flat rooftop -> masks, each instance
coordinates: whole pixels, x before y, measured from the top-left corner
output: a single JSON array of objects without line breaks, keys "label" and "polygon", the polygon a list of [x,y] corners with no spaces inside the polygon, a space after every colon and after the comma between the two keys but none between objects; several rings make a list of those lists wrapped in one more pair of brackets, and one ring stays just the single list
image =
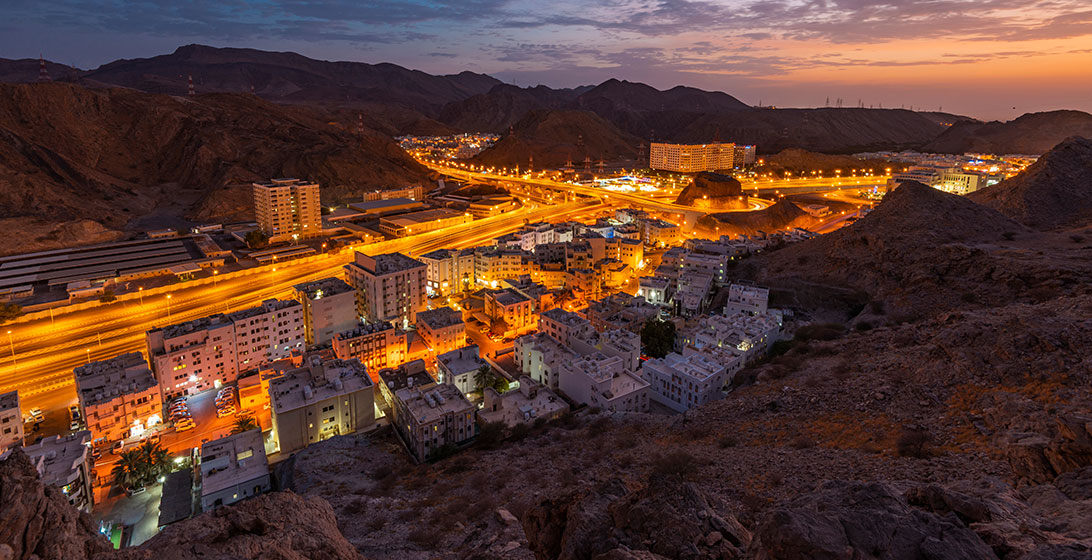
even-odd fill
[{"label": "flat rooftop", "polygon": [[338,359],[326,360],[313,356],[303,367],[288,371],[284,376],[270,381],[270,390],[274,412],[281,413],[334,397],[372,388],[373,384],[367,372],[367,368],[358,359],[342,360]]},{"label": "flat rooftop", "polygon": [[201,471],[202,497],[218,492],[235,485],[255,479],[268,473],[269,469],[264,446],[262,433],[258,428],[205,443],[201,448]]},{"label": "flat rooftop", "polygon": [[466,216],[461,212],[446,208],[438,208],[436,209],[424,210],[391,217],[387,217],[381,218],[381,223],[389,224],[394,226],[403,227],[411,227],[423,223]]},{"label": "flat rooftop", "polygon": [[12,409],[17,409],[19,406],[19,400],[18,391],[13,391],[0,394],[0,411]]},{"label": "flat rooftop", "polygon": [[345,340],[369,335],[387,331],[392,331],[396,329],[391,323],[383,321],[375,321],[368,323],[362,324],[351,330],[341,332],[334,335],[334,339]]},{"label": "flat rooftop", "polygon": [[418,268],[426,268],[425,264],[404,254],[397,252],[383,254],[372,256],[356,251],[354,263],[357,266],[374,275],[382,275],[411,270]]},{"label": "flat rooftop", "polygon": [[120,395],[141,392],[156,386],[158,382],[140,352],[132,352],[107,360],[92,362],[74,369],[75,380],[85,406],[98,404],[109,401]]},{"label": "flat rooftop", "polygon": [[710,358],[702,354],[692,354],[685,357],[676,353],[670,353],[661,359],[653,359],[646,361],[643,367],[657,370],[670,374],[677,374],[697,382],[704,382],[715,375],[724,371],[724,366],[713,362]]},{"label": "flat rooftop", "polygon": [[514,305],[524,302],[530,301],[530,299],[512,288],[508,288],[492,292],[492,296],[498,304],[505,306]]},{"label": "flat rooftop", "polygon": [[42,483],[62,487],[74,481],[78,472],[80,465],[85,463],[92,435],[90,431],[82,430],[66,437],[56,436],[45,437],[38,443],[26,446],[23,449],[35,465],[41,476]]},{"label": "flat rooftop", "polygon": [[261,305],[227,314],[218,314],[168,326],[152,329],[148,332],[162,331],[163,335],[166,340],[217,327],[224,326],[265,314],[283,310],[294,307],[303,307],[297,300],[266,300]]},{"label": "flat rooftop", "polygon": [[420,359],[405,363],[396,368],[387,368],[380,371],[379,376],[382,383],[393,392],[406,387],[413,386],[422,386],[434,383],[435,381],[427,371],[425,362]]},{"label": "flat rooftop", "polygon": [[468,413],[475,408],[454,385],[440,384],[423,387],[418,386],[402,388],[395,392],[396,398],[404,404],[409,413],[418,424],[428,424],[441,419],[447,414]]},{"label": "flat rooftop", "polygon": [[295,291],[310,300],[315,300],[326,296],[330,296],[353,291],[352,287],[344,281],[338,278],[331,277],[311,282],[298,284],[293,287]]},{"label": "flat rooftop", "polygon": [[476,345],[471,345],[438,355],[437,359],[443,366],[455,375],[477,370],[482,366],[487,364],[480,356],[479,347]]},{"label": "flat rooftop", "polygon": [[561,308],[554,308],[544,312],[539,316],[567,326],[575,327],[590,323],[588,321],[576,313],[565,310]]},{"label": "flat rooftop", "polygon": [[426,325],[431,329],[438,329],[452,326],[463,323],[462,313],[449,307],[441,307],[435,309],[418,312],[416,318],[416,323]]}]

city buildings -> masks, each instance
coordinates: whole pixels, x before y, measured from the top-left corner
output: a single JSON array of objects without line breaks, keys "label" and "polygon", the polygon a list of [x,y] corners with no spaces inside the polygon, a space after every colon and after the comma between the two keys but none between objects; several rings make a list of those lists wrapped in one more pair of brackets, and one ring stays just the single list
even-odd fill
[{"label": "city buildings", "polygon": [[661,143],[653,142],[650,146],[650,165],[651,169],[687,173],[732,169],[735,164],[735,144],[715,142],[708,144],[694,144],[690,145]]},{"label": "city buildings", "polygon": [[464,345],[465,338],[465,325],[461,312],[448,307],[442,307],[434,309],[422,311],[417,314],[417,332],[427,347],[437,355],[449,352]]},{"label": "city buildings", "polygon": [[514,342],[514,350],[513,359],[516,366],[522,374],[529,376],[531,379],[552,389],[558,389],[561,364],[575,359],[577,354],[550,335],[542,331],[517,338]]},{"label": "city buildings", "polygon": [[733,148],[733,165],[738,168],[753,165],[756,161],[756,145],[744,145],[736,144]]},{"label": "city buildings", "polygon": [[649,383],[625,368],[623,359],[617,356],[610,356],[597,352],[560,364],[559,390],[575,402],[601,408],[611,412],[647,412],[649,408]]},{"label": "city buildings", "polygon": [[443,297],[468,290],[475,286],[475,255],[473,250],[459,250],[441,249],[421,255],[418,259],[427,266],[426,275],[427,280],[426,289],[428,296],[439,296]]},{"label": "city buildings", "polygon": [[478,411],[478,417],[483,422],[499,422],[511,427],[521,424],[531,424],[539,420],[548,421],[559,417],[569,412],[570,407],[563,399],[527,376],[520,376],[518,389],[500,394],[490,386],[483,390],[483,408]]},{"label": "city buildings", "polygon": [[263,183],[253,183],[253,195],[258,226],[271,242],[278,242],[303,239],[322,234],[320,192],[319,184],[300,180],[285,178]]},{"label": "city buildings", "polygon": [[270,362],[288,357],[293,350],[303,350],[305,345],[305,329],[302,303],[294,300],[266,300],[260,306],[227,314],[221,314],[152,330],[146,333],[147,351],[165,397],[182,394],[191,395],[236,381],[240,373]]},{"label": "city buildings", "polygon": [[333,436],[360,432],[375,423],[374,386],[365,366],[357,360],[324,360],[318,355],[306,357],[303,367],[286,372],[284,376],[270,380],[273,432],[278,450],[282,453],[290,453]]},{"label": "city buildings", "polygon": [[395,403],[395,393],[402,388],[411,387],[423,387],[432,385],[436,383],[435,379],[428,373],[426,363],[422,359],[417,359],[392,368],[388,368],[378,371],[380,395],[387,408],[393,410]]},{"label": "city buildings", "polygon": [[385,321],[397,322],[397,326],[403,329],[416,322],[416,314],[426,308],[426,280],[427,268],[425,264],[400,253],[390,253],[371,256],[357,252],[352,263],[345,266],[349,284],[356,290],[357,312],[366,322]]},{"label": "city buildings", "polygon": [[505,335],[516,335],[525,333],[533,329],[537,324],[537,316],[535,312],[535,301],[512,288],[486,291],[484,299],[484,313],[491,319],[493,331]]},{"label": "city buildings", "polygon": [[419,184],[414,186],[408,186],[401,189],[380,190],[368,192],[364,194],[364,201],[372,201],[398,199],[402,198],[411,200],[420,201],[424,199],[425,191],[424,187]]},{"label": "city buildings", "polygon": [[303,311],[305,341],[309,345],[322,345],[331,341],[335,334],[352,329],[359,323],[356,307],[356,295],[354,290],[345,282],[337,278],[328,278],[294,286],[294,298],[302,304]]},{"label": "city buildings", "polygon": [[22,448],[35,467],[43,484],[56,487],[65,495],[69,503],[79,510],[90,514],[94,505],[92,486],[94,472],[94,465],[90,445],[93,436],[90,431],[82,430],[65,437],[56,435],[45,437],[39,442]]},{"label": "city buildings", "polygon": [[201,447],[200,477],[201,481],[201,511],[207,512],[219,507],[231,504],[270,491],[272,487],[269,466],[264,447],[261,429],[255,429],[231,435],[205,443]]},{"label": "city buildings", "polygon": [[770,347],[779,337],[782,325],[780,314],[770,312],[755,314],[738,312],[730,315],[708,315],[694,318],[684,324],[677,332],[677,347],[683,350],[683,355],[689,355],[685,348],[690,347],[698,351],[717,348],[725,349],[741,357],[740,367],[766,354]]},{"label": "city buildings", "polygon": [[594,330],[590,322],[577,314],[560,308],[544,311],[540,316],[539,323],[539,332],[547,334],[557,341],[567,346],[571,346],[574,340],[589,340],[593,336]]},{"label": "city buildings", "polygon": [[639,279],[639,285],[637,295],[644,298],[648,303],[660,306],[670,306],[674,293],[674,288],[675,284],[666,278],[655,276],[644,276]]},{"label": "city buildings", "polygon": [[641,222],[642,232],[642,240],[646,246],[660,247],[673,245],[680,240],[680,229],[678,225],[661,219],[649,219]]},{"label": "city buildings", "polygon": [[139,438],[147,429],[162,423],[163,402],[159,383],[141,354],[133,351],[108,360],[92,362],[74,369],[74,373],[80,408],[83,412],[87,428],[92,432],[94,445],[110,444],[129,438]]},{"label": "city buildings", "polygon": [[21,446],[23,442],[23,421],[21,413],[19,396],[17,390],[6,393],[0,394],[0,454],[11,448]]},{"label": "city buildings", "polygon": [[442,354],[437,357],[438,375],[439,382],[455,386],[462,394],[467,395],[479,389],[479,372],[481,368],[490,366],[480,357],[478,345],[471,345]]},{"label": "city buildings", "polygon": [[380,218],[379,229],[384,235],[390,238],[398,238],[469,223],[474,220],[472,215],[446,208],[438,208]]},{"label": "city buildings", "polygon": [[379,321],[360,325],[353,329],[336,334],[331,342],[336,357],[343,360],[356,359],[366,366],[369,372],[377,372],[384,368],[398,366],[406,360],[408,353],[406,332],[396,328],[389,322]]},{"label": "city buildings", "polygon": [[475,279],[478,285],[482,287],[497,288],[502,280],[516,278],[526,274],[530,274],[530,254],[520,249],[483,248],[475,251]]},{"label": "city buildings", "polygon": [[769,289],[767,288],[751,285],[735,284],[729,285],[729,294],[724,310],[724,315],[731,315],[739,312],[754,314],[764,313],[768,311]]},{"label": "city buildings", "polygon": [[649,392],[654,400],[678,412],[684,412],[695,406],[699,406],[722,397],[724,387],[730,378],[727,366],[714,360],[704,354],[693,354],[686,357],[676,353],[670,353],[663,358],[646,360],[642,367],[642,375],[649,384]]},{"label": "city buildings", "polygon": [[420,461],[429,459],[442,449],[461,444],[473,438],[477,432],[475,418],[476,407],[454,385],[432,384],[424,386],[416,385],[402,388],[394,392],[393,423],[413,456]]}]

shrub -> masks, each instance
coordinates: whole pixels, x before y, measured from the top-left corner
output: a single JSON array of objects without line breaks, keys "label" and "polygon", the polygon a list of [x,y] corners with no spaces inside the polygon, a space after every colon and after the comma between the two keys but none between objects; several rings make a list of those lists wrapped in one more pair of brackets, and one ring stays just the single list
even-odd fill
[{"label": "shrub", "polygon": [[385,516],[377,515],[369,519],[367,523],[367,527],[373,531],[379,531],[385,526],[387,522],[387,518]]},{"label": "shrub", "polygon": [[930,453],[929,446],[932,441],[932,436],[926,429],[920,428],[904,428],[897,439],[896,446],[898,455],[905,457],[910,457],[920,459],[928,457]]},{"label": "shrub", "polygon": [[1074,234],[1070,236],[1070,238],[1074,243],[1080,243],[1084,241],[1086,239],[1082,236],[1077,234]]},{"label": "shrub", "polygon": [[718,444],[720,448],[724,449],[734,447],[738,445],[738,441],[735,436],[730,435],[726,435],[718,440]]},{"label": "shrub", "polygon": [[517,442],[525,438],[531,432],[531,427],[525,423],[519,423],[510,430],[509,437],[512,441]]},{"label": "shrub", "polygon": [[867,331],[872,329],[873,327],[872,323],[867,321],[860,321],[855,325],[855,329],[859,331]]},{"label": "shrub", "polygon": [[343,507],[343,513],[351,515],[355,515],[361,513],[366,509],[367,503],[363,498],[355,498]]},{"label": "shrub", "polygon": [[824,341],[835,340],[845,334],[846,329],[843,325],[836,323],[821,323],[805,325],[797,329],[794,340],[800,341],[815,340]]},{"label": "shrub", "polygon": [[1016,234],[1015,232],[1007,231],[1002,233],[1002,238],[1008,241],[1012,241],[1015,238]]},{"label": "shrub", "polygon": [[424,548],[432,548],[440,542],[440,534],[437,528],[433,526],[422,526],[410,531],[407,536],[410,541]]},{"label": "shrub", "polygon": [[679,450],[670,452],[656,459],[653,465],[653,472],[662,475],[680,478],[686,478],[698,470],[698,461],[692,454]]}]

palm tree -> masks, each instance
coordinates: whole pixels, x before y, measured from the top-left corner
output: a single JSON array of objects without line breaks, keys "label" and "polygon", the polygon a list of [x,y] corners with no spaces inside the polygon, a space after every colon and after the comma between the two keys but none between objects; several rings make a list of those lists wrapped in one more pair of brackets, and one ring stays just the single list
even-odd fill
[{"label": "palm tree", "polygon": [[256,420],[253,416],[248,414],[248,415],[238,417],[235,421],[231,430],[231,434],[237,434],[260,428]]},{"label": "palm tree", "polygon": [[143,463],[144,477],[144,483],[151,483],[160,477],[170,473],[171,467],[169,452],[163,448],[156,442],[145,441],[137,450]]},{"label": "palm tree", "polygon": [[134,449],[122,452],[118,461],[114,466],[111,472],[115,484],[124,488],[132,487],[142,484],[144,477],[145,464],[138,449]]}]

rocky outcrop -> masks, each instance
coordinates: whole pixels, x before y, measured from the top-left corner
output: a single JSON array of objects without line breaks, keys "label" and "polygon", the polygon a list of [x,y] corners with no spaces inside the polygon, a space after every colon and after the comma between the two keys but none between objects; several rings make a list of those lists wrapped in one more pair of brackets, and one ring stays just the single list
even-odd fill
[{"label": "rocky outcrop", "polygon": [[786,558],[821,558],[836,559],[865,558],[888,559],[921,558],[979,560],[997,558],[994,553],[979,536],[954,515],[942,515],[915,509],[892,487],[883,483],[870,483],[830,481],[813,492],[777,506],[765,518],[757,530],[750,552],[755,560],[770,560]]},{"label": "rocky outcrop", "polygon": [[1071,137],[1058,144],[1018,175],[986,188],[969,194],[969,199],[998,211],[1030,227],[1046,230],[1072,226],[1082,226],[1092,224],[1092,139],[1081,137]]},{"label": "rocky outcrop", "polygon": [[1025,484],[1039,484],[1049,482],[1061,475],[1075,471],[1092,464],[1092,417],[1081,415],[1068,415],[1055,418],[1055,424],[1049,435],[1036,432],[1019,432],[1010,434],[1004,452],[1018,483]]},{"label": "rocky outcrop", "polygon": [[694,176],[691,183],[681,191],[676,200],[676,204],[692,206],[704,210],[718,210],[743,209],[748,207],[747,198],[744,194],[740,182],[730,175],[710,172],[700,172]]},{"label": "rocky outcrop", "polygon": [[759,232],[772,232],[792,228],[811,229],[821,221],[802,210],[796,203],[783,198],[770,207],[750,212],[728,212],[708,214],[699,218],[697,225],[707,236],[732,235],[755,235]]},{"label": "rocky outcrop", "polygon": [[308,560],[318,558],[334,560],[363,560],[362,556],[340,533],[333,510],[329,503],[318,497],[305,498],[290,492],[278,492],[260,496],[168,527],[138,548],[122,550],[116,560],[177,560],[222,559],[256,560],[270,558],[289,560]]},{"label": "rocky outcrop", "polygon": [[71,506],[58,488],[44,485],[30,460],[21,449],[14,449],[7,458],[0,462],[0,549],[5,545],[10,547],[12,560],[24,560],[35,558],[41,560],[80,560],[112,550],[107,540],[94,529],[90,517]]},{"label": "rocky outcrop", "polygon": [[1072,109],[1025,114],[1011,121],[1003,122],[996,121],[986,122],[965,119],[956,122],[924,147],[925,151],[960,154],[970,152],[1002,154],[1043,154],[1068,137],[1075,136],[1092,137],[1092,114]]},{"label": "rocky outcrop", "polygon": [[656,475],[644,488],[632,490],[621,480],[615,479],[588,493],[544,500],[525,514],[523,520],[524,530],[537,557],[570,560],[599,558],[634,559],[670,558],[677,559],[738,558],[750,543],[751,535],[727,510],[726,506],[710,497],[695,484],[682,482],[674,478]]}]

